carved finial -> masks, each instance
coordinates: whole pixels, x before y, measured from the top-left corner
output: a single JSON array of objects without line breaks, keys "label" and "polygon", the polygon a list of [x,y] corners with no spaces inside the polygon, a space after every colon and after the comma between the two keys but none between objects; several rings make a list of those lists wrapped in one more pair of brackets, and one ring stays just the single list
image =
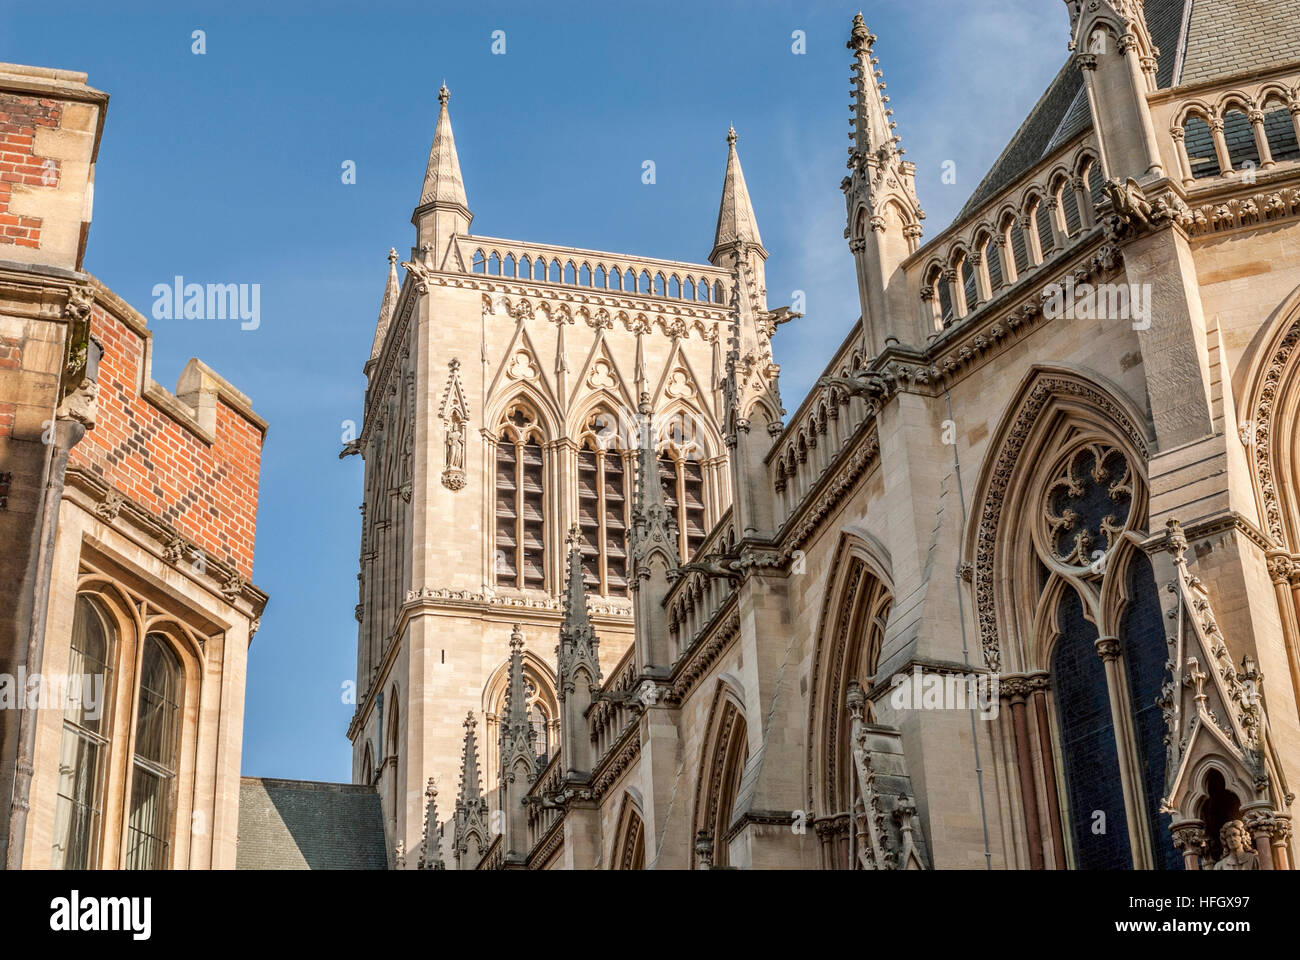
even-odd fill
[{"label": "carved finial", "polygon": [[738,140],[734,126],[730,126],[726,140],[729,145],[735,145]]},{"label": "carved finial", "polygon": [[395,267],[398,257],[397,251],[393,248],[391,246],[387,258],[391,266]]},{"label": "carved finial", "polygon": [[518,650],[522,651],[523,645],[523,637],[521,624],[515,623],[512,628],[510,639],[510,646],[512,650]]},{"label": "carved finial", "polygon": [[438,93],[438,99],[440,103],[444,105],[448,103],[450,94],[444,80]]}]

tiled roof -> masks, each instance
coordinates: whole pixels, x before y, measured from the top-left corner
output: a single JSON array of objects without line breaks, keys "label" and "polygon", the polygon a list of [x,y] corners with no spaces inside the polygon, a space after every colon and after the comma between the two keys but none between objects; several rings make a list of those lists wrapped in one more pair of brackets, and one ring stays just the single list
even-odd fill
[{"label": "tiled roof", "polygon": [[239,824],[236,869],[325,869],[348,870],[383,869],[388,868],[380,797],[371,786],[243,777],[240,784]]},{"label": "tiled roof", "polygon": [[[1091,126],[1091,115],[1081,75],[1071,60],[1067,60],[1001,155],[973,193],[957,217],[962,219],[1038,164],[1044,157]],[[1156,74],[1161,87],[1168,86],[1173,78],[1185,9],[1188,0],[1147,0],[1145,8],[1151,38],[1161,52]],[[1198,6],[1218,5],[1225,0],[1194,0]],[[1278,6],[1296,7],[1300,0],[1278,0]],[[1226,0],[1231,3],[1252,6],[1257,0]]]},{"label": "tiled roof", "polygon": [[1191,0],[1191,10],[1179,86],[1253,70],[1264,70],[1289,62],[1300,61],[1300,0]]},{"label": "tiled roof", "polygon": [[975,190],[958,216],[959,220],[994,196],[1039,162],[1048,150],[1082,87],[1082,76],[1072,62],[1067,61],[984,179]]},{"label": "tiled roof", "polygon": [[1147,0],[1145,7],[1147,26],[1153,42],[1160,52],[1156,75],[1158,88],[1167,88],[1172,84],[1180,43],[1180,35],[1188,0]]}]

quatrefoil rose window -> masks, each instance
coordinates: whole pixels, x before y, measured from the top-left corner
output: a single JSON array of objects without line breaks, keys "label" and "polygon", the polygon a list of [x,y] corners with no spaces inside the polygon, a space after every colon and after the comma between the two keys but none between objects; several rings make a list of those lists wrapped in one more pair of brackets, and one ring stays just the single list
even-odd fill
[{"label": "quatrefoil rose window", "polygon": [[1094,565],[1112,549],[1131,522],[1133,510],[1133,480],[1129,461],[1119,449],[1102,443],[1090,443],[1074,450],[1061,461],[1043,496],[1043,515],[1046,543],[1053,558],[1062,563],[1082,567]]}]

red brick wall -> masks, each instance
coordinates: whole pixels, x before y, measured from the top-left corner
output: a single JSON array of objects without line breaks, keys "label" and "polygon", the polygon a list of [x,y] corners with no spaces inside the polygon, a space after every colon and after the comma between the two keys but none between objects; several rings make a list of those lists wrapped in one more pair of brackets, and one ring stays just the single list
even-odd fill
[{"label": "red brick wall", "polygon": [[35,131],[38,126],[57,128],[61,123],[62,108],[58,101],[7,94],[0,94],[0,242],[39,249],[42,218],[12,215],[9,211],[11,188],[16,183],[37,187],[58,185],[59,162],[33,155]]},{"label": "red brick wall", "polygon": [[249,581],[252,573],[262,433],[235,410],[218,401],[214,444],[208,444],[136,392],[145,343],[137,333],[96,304],[92,316],[92,334],[103,344],[105,353],[99,365],[97,425],[71,450],[72,463],[92,470],[137,504],[176,528],[183,536],[202,547],[209,556],[231,563]]}]

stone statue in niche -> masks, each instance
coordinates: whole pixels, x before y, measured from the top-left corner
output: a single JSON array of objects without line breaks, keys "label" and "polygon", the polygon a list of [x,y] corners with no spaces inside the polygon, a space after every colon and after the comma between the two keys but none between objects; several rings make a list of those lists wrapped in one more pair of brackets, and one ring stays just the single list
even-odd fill
[{"label": "stone statue in niche", "polygon": [[1251,847],[1249,835],[1241,820],[1228,820],[1221,829],[1220,834],[1224,855],[1214,866],[1213,870],[1260,870],[1259,856]]},{"label": "stone statue in niche", "polygon": [[449,374],[438,416],[444,423],[444,470],[442,474],[442,483],[455,492],[465,487],[466,431],[470,414],[458,372],[460,364],[458,358],[449,360]]},{"label": "stone statue in niche", "polygon": [[459,411],[453,410],[449,421],[446,426],[445,447],[445,469],[442,476],[442,481],[449,489],[458,490],[465,486],[464,462],[465,458],[465,422],[459,415]]}]

